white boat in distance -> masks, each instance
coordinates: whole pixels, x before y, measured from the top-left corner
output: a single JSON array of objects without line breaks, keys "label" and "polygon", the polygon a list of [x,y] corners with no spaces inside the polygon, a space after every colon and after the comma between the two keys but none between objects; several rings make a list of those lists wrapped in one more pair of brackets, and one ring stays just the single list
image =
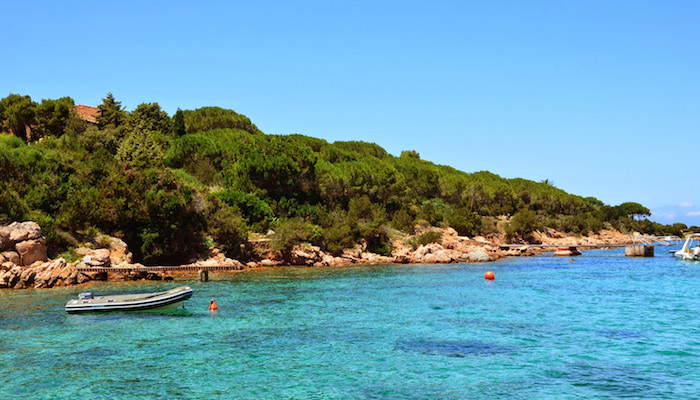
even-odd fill
[{"label": "white boat in distance", "polygon": [[676,251],[674,254],[675,256],[680,257],[685,260],[700,260],[700,233],[694,233],[686,236],[685,242],[684,243],[680,250]]},{"label": "white boat in distance", "polygon": [[192,296],[193,290],[188,286],[182,286],[167,291],[150,293],[95,296],[89,292],[80,294],[78,299],[71,300],[66,303],[65,310],[70,313],[125,311],[156,310],[175,309]]}]

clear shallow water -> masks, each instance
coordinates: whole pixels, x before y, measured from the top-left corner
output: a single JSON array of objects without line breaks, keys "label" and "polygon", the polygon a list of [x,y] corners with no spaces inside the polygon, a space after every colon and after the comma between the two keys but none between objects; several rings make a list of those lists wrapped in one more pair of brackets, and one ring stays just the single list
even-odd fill
[{"label": "clear shallow water", "polygon": [[[700,263],[679,262],[666,254],[667,247],[656,247],[656,258],[625,258],[622,250],[585,252],[574,260],[547,256],[508,259],[496,263],[407,266],[381,266],[328,269],[276,269],[227,275],[212,273],[210,282],[182,281],[157,283],[99,284],[90,289],[101,294],[169,289],[180,284],[192,285],[196,294],[186,303],[189,314],[177,316],[146,314],[68,315],[62,310],[65,302],[86,288],[12,291],[0,291],[0,399],[156,399],[560,399],[687,399],[700,397]],[[213,314],[206,309],[213,294],[220,310]],[[482,278],[486,270],[494,271],[497,279],[490,283]]]}]

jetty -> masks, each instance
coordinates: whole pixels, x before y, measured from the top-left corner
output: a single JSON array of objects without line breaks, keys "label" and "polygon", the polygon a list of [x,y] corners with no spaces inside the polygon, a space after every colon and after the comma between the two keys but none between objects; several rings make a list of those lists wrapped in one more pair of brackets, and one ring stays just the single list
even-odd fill
[{"label": "jetty", "polygon": [[166,272],[188,272],[197,271],[200,281],[208,281],[209,277],[209,271],[236,271],[241,269],[241,266],[221,265],[192,265],[170,266],[134,266],[118,267],[78,267],[77,270],[84,273],[114,273],[127,275],[132,273],[141,272],[151,273]]},{"label": "jetty", "polygon": [[498,246],[503,250],[510,250],[515,249],[525,251],[532,248],[545,249],[567,249],[575,252],[579,249],[623,248],[625,248],[625,256],[654,257],[654,245],[668,246],[679,245],[684,240],[677,236],[644,236],[636,234],[637,235],[630,235],[630,243],[624,244],[599,244],[585,243],[573,244],[569,243],[555,244],[517,244],[502,244]]}]

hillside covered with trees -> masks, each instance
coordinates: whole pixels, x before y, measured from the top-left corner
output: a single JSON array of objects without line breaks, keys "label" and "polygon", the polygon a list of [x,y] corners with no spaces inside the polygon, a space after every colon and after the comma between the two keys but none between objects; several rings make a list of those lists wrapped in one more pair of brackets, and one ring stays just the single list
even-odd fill
[{"label": "hillside covered with trees", "polygon": [[91,122],[76,113],[71,97],[35,102],[28,96],[12,94],[0,100],[0,177],[0,224],[23,220],[35,220],[43,227],[51,252],[55,255],[71,250],[84,232],[100,232],[124,239],[141,262],[169,264],[183,262],[214,244],[236,257],[251,233],[265,234],[272,229],[272,244],[281,250],[306,241],[335,254],[362,241],[371,252],[390,254],[390,237],[397,232],[411,234],[416,224],[451,227],[466,236],[495,234],[500,220],[508,240],[528,240],[532,232],[546,228],[582,235],[610,228],[626,232],[679,235],[686,226],[682,224],[667,226],[648,221],[649,209],[633,201],[611,207],[592,197],[585,198],[564,192],[548,182],[504,178],[485,171],[468,173],[420,159],[418,151],[408,150],[395,157],[376,144],[357,141],[329,143],[325,140],[301,135],[269,135],[260,131],[248,118],[231,110],[212,107],[180,111],[171,117],[156,103],[143,103],[129,113],[108,93]]}]

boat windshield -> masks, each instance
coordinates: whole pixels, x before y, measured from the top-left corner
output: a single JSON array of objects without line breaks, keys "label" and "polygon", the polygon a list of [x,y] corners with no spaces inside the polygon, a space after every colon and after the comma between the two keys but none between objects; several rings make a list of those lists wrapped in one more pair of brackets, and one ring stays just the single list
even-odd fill
[{"label": "boat windshield", "polygon": [[685,241],[681,249],[681,250],[685,252],[689,252],[693,249],[699,246],[700,246],[700,235],[696,234],[692,234],[694,235],[687,236]]}]

